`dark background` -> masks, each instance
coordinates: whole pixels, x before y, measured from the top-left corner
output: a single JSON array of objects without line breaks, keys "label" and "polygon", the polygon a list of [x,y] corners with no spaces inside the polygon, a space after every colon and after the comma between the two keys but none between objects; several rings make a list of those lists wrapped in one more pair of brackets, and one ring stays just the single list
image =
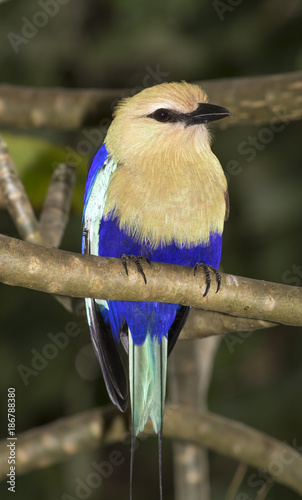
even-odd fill
[{"label": "dark background", "polygon": [[[10,0],[0,4],[0,78],[2,83],[49,87],[57,86],[72,87],[136,88],[158,83],[163,80],[196,80],[284,73],[299,70],[302,66],[302,2],[281,0],[208,2],[199,0],[126,0],[102,1],[92,0],[39,2]],[[214,151],[225,168],[232,159],[240,163],[239,173],[229,176],[231,215],[226,225],[222,262],[223,269],[234,274],[301,286],[301,276],[292,267],[301,265],[302,188],[301,122],[286,124],[250,161],[250,155],[240,153],[240,145],[251,136],[267,138],[266,126],[238,126],[215,132]],[[16,387],[17,413],[17,428],[19,432],[108,402],[100,371],[91,350],[86,322],[69,314],[49,296],[28,290],[1,285],[1,347],[0,351],[1,437],[6,439],[6,396],[8,387]],[[235,335],[222,340],[215,364],[209,399],[210,410],[243,422],[301,449],[302,445],[301,421],[302,417],[301,397],[302,371],[300,360],[302,349],[301,328],[280,327],[244,336]],[[35,132],[16,130],[2,130],[38,215],[55,163],[64,160],[70,151],[76,152],[83,136],[83,130],[77,133]],[[79,455],[62,464],[18,477],[16,499],[64,499],[64,492],[74,498],[77,477],[84,481],[92,470],[91,462],[109,460],[109,449]],[[139,447],[135,467],[135,498],[153,499],[158,497],[156,440],[150,438]],[[82,153],[75,156],[78,169],[78,176],[71,214],[62,248],[79,252],[81,239],[81,215],[87,157]],[[32,369],[33,348],[40,354],[51,341],[48,335],[61,333],[72,320],[80,330],[59,353],[34,375],[29,375],[26,386],[20,374],[20,364]],[[125,461],[103,483],[103,489],[94,489],[86,498],[128,499],[129,446],[119,445],[111,449],[121,451]],[[210,453],[212,500],[223,500],[236,468],[235,461]],[[164,441],[164,487],[166,500],[173,499],[172,453],[170,442]],[[256,499],[262,472],[256,471],[258,482],[251,483],[252,470],[248,470],[237,500]],[[268,499],[298,499],[298,494],[276,484],[267,495]],[[1,233],[18,236],[7,214],[3,209],[0,213]],[[51,12],[45,25],[37,28],[32,23],[43,24],[42,5]],[[0,485],[1,498],[8,498],[7,485]]]}]

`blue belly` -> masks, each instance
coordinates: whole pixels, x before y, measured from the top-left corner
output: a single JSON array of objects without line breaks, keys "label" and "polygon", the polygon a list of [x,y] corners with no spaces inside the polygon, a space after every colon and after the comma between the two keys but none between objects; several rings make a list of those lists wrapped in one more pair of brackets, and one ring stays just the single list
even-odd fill
[{"label": "blue belly", "polygon": [[[99,256],[120,258],[123,253],[130,255],[144,256],[152,261],[169,263],[193,267],[196,262],[202,262],[217,268],[219,267],[221,253],[222,235],[217,233],[211,233],[208,245],[201,244],[193,248],[179,247],[174,243],[157,248],[152,248],[152,245],[136,241],[124,230],[119,229],[117,219],[110,219],[101,221],[99,240]],[[148,332],[160,342],[163,335],[167,336],[168,331],[174,320],[179,305],[150,302],[113,301],[108,302],[109,309],[106,313],[107,318],[110,322],[113,335],[117,339],[124,318],[129,326],[135,345],[143,344]]]}]

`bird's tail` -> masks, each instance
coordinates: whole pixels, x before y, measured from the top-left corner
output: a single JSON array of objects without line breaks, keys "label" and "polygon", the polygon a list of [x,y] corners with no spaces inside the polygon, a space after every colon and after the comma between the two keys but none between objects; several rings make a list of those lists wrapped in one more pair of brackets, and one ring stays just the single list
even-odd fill
[{"label": "bird's tail", "polygon": [[129,371],[130,393],[132,416],[132,447],[131,470],[131,482],[132,484],[134,444],[135,438],[139,432],[143,430],[146,423],[149,417],[152,421],[155,432],[159,434],[159,461],[161,498],[162,496],[161,461],[161,444],[163,415],[166,387],[167,359],[167,353],[168,343],[167,338],[163,336],[160,344],[157,339],[152,339],[149,332],[143,345],[134,345],[132,339],[131,332],[129,332]]},{"label": "bird's tail", "polygon": [[165,397],[166,383],[167,353],[167,340],[165,336],[160,343],[155,339],[152,339],[149,332],[143,345],[134,345],[130,333],[129,338],[129,368],[130,392],[132,415],[133,432],[135,436],[143,429],[149,417],[152,421],[155,432],[158,433],[162,426],[163,410]]}]

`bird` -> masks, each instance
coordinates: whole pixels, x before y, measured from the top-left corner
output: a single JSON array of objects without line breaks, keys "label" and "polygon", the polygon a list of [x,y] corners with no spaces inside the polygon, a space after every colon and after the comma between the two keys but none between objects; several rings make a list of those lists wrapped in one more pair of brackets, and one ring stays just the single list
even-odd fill
[{"label": "bird", "polygon": [[[218,292],[220,284],[219,268],[224,224],[229,212],[229,198],[226,178],[219,161],[211,149],[211,132],[207,124],[232,115],[226,108],[210,103],[206,94],[199,85],[182,82],[165,82],[143,89],[139,94],[120,100],[113,111],[113,119],[102,144],[89,163],[84,197],[82,253],[119,258],[127,275],[129,262],[133,261],[146,284],[146,268],[152,269],[152,261],[193,267],[195,275],[201,266],[206,276],[206,296],[211,282],[209,269],[213,269],[216,275]],[[110,399],[121,411],[125,412],[130,395],[132,422],[132,438],[130,472],[130,498],[132,499],[133,465],[135,439],[150,418],[159,439],[160,498],[162,499],[162,466],[161,449],[167,366],[167,360],[189,315],[190,307],[181,305],[156,302],[125,301],[85,298],[86,310],[92,343],[99,362]],[[127,351],[129,362],[129,384],[122,359],[122,350]]]}]

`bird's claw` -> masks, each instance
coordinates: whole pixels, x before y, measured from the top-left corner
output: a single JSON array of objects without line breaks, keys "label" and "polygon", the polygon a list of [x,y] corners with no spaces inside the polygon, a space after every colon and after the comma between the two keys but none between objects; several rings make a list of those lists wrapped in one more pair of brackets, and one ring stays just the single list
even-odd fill
[{"label": "bird's claw", "polygon": [[197,262],[195,264],[193,268],[195,277],[197,270],[201,267],[202,267],[206,280],[206,289],[203,295],[204,298],[208,293],[210,288],[211,282],[211,278],[209,270],[210,269],[215,273],[217,285],[216,293],[220,290],[221,282],[221,277],[219,272],[213,267],[212,266]]},{"label": "bird's claw", "polygon": [[142,276],[144,280],[145,284],[147,284],[147,280],[140,261],[147,262],[150,266],[152,269],[152,264],[149,259],[143,256],[139,256],[123,254],[121,256],[121,260],[126,273],[128,275],[127,259],[133,261],[136,265],[138,271]]}]

